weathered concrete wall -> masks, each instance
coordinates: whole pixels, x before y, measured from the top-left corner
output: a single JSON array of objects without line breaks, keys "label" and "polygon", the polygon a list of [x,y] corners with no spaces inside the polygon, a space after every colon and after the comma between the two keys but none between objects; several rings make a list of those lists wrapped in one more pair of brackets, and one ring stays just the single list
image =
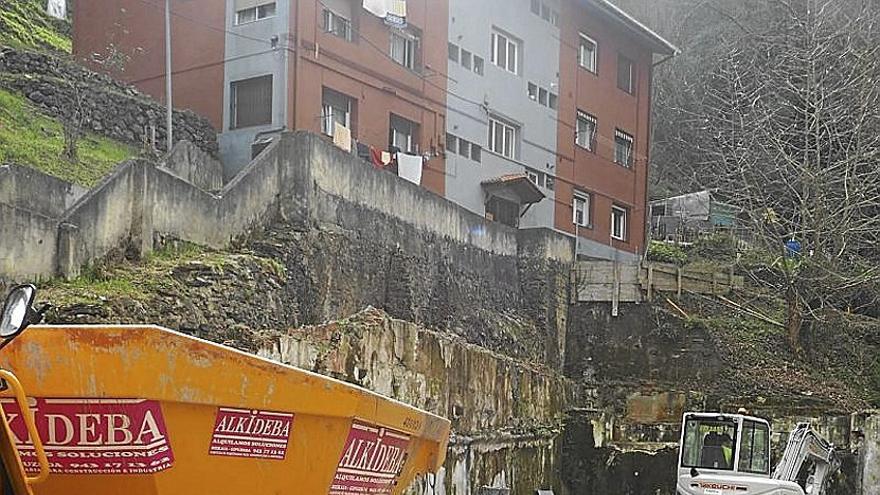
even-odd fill
[{"label": "weathered concrete wall", "polygon": [[442,333],[431,331],[408,322],[390,319],[383,312],[368,310],[348,320],[321,326],[296,329],[266,345],[260,353],[266,357],[349,381],[451,419],[455,433],[443,475],[423,481],[418,493],[460,495],[478,493],[480,487],[509,488],[512,494],[531,495],[539,488],[559,488],[556,443],[567,409],[576,397],[572,383],[549,369],[522,362]]},{"label": "weathered concrete wall", "polygon": [[377,173],[372,167],[364,166],[363,161],[332,146],[316,135],[300,134],[307,151],[316,196],[312,211],[316,218],[344,222],[341,226],[345,228],[359,227],[358,219],[341,217],[335,210],[341,202],[364,206],[391,217],[397,218],[417,228],[494,253],[505,255],[517,255],[516,230],[495,222],[491,222],[425,189],[386,173]]},{"label": "weathered concrete wall", "polygon": [[871,494],[880,493],[880,413],[867,419],[865,423],[864,432],[865,437],[864,441],[862,462],[860,467],[862,475],[862,494]]},{"label": "weathered concrete wall", "polygon": [[[159,168],[141,160],[126,163],[79,201],[61,218],[55,260],[42,253],[22,264],[29,269],[16,275],[76,277],[82,267],[117,252],[137,258],[167,239],[184,240],[222,250],[249,236],[262,236],[259,249],[282,260],[303,288],[296,297],[300,324],[344,317],[370,304],[388,309],[394,316],[465,336],[469,341],[504,349],[511,355],[535,357],[561,368],[565,345],[568,271],[573,259],[571,240],[548,230],[520,231],[487,221],[420,187],[373,168],[308,133],[284,134],[219,192],[209,193],[182,177],[213,185],[217,178],[216,166],[184,143]],[[287,239],[291,227],[335,245],[330,251],[325,244]],[[26,239],[18,253],[26,257],[40,248]],[[273,224],[283,226],[260,235]],[[208,170],[197,170],[204,163]]]},{"label": "weathered concrete wall", "polygon": [[159,166],[196,187],[205,191],[212,192],[220,191],[223,187],[224,183],[223,165],[217,160],[193,144],[186,141],[181,141],[176,144],[169,156],[164,157]]},{"label": "weathered concrete wall", "polygon": [[40,172],[34,169],[13,164],[0,165],[0,203],[29,211],[53,218],[59,217],[81,197],[86,194],[87,190],[81,187],[58,179]]},{"label": "weathered concrete wall", "polygon": [[20,280],[32,278],[34,273],[45,273],[44,268],[53,265],[57,257],[56,249],[57,221],[39,214],[4,204],[0,202],[0,243],[2,247],[0,254],[0,288],[4,287],[1,279]]}]

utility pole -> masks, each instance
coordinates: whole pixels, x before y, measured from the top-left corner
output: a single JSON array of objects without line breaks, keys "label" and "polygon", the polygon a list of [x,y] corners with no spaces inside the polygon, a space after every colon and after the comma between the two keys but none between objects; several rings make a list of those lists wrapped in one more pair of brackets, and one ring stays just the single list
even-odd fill
[{"label": "utility pole", "polygon": [[171,0],[165,0],[165,45],[166,85],[166,109],[167,151],[170,152],[173,144],[173,124],[172,81],[171,42]]}]

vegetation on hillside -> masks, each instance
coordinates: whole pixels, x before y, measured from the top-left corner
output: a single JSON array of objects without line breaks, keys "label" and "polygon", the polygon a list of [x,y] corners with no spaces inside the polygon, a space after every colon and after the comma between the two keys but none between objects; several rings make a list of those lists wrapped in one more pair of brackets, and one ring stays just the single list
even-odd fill
[{"label": "vegetation on hillside", "polygon": [[118,163],[134,155],[136,151],[128,146],[104,137],[88,134],[79,140],[77,154],[80,163],[73,163],[62,158],[65,144],[63,125],[58,120],[41,113],[24,98],[14,93],[0,89],[0,163],[13,163],[32,167],[55,177],[86,187],[94,186],[103,177],[115,168]]},{"label": "vegetation on hillside", "polygon": [[49,50],[67,53],[71,52],[72,44],[69,34],[70,26],[67,21],[57,20],[45,14],[45,0],[0,0],[0,45],[6,45],[19,48],[29,48]]}]

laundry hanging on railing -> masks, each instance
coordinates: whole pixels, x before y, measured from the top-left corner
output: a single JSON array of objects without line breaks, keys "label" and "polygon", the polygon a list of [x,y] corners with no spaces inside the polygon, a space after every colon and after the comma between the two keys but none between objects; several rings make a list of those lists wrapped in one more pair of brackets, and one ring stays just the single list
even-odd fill
[{"label": "laundry hanging on railing", "polygon": [[417,185],[421,184],[423,168],[423,157],[416,155],[410,155],[402,153],[397,153],[398,171],[398,176]]},{"label": "laundry hanging on railing", "polygon": [[384,19],[387,24],[398,27],[405,27],[406,23],[407,7],[406,0],[363,0],[363,8],[374,15]]},{"label": "laundry hanging on railing", "polygon": [[58,19],[65,20],[67,16],[66,0],[48,0],[46,10],[47,14]]}]

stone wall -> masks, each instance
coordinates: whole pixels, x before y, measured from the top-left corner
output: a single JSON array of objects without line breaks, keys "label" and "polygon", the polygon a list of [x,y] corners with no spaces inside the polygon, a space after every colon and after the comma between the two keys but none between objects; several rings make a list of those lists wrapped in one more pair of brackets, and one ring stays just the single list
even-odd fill
[{"label": "stone wall", "polygon": [[565,415],[576,396],[573,384],[551,369],[519,361],[443,333],[432,331],[411,323],[389,318],[381,311],[367,310],[347,320],[320,326],[295,329],[265,345],[260,354],[269,358],[351,382],[451,419],[454,435],[444,471],[438,476],[423,480],[416,492],[435,495],[479,493],[480,487],[507,488],[515,495],[533,495],[537,489],[554,489],[559,493],[557,441]]},{"label": "stone wall", "polygon": [[[141,146],[146,135],[144,130],[153,125],[156,129],[157,148],[165,149],[166,110],[162,104],[107,76],[95,73],[71,61],[47,53],[26,51],[5,47],[0,50],[0,86],[21,93],[34,104],[51,115],[62,119],[73,114],[73,102],[77,100],[76,95],[83,103],[84,129],[136,146]],[[175,111],[173,118],[175,142],[185,140],[193,143],[209,154],[216,155],[218,148],[216,133],[207,120],[189,111]]]}]

